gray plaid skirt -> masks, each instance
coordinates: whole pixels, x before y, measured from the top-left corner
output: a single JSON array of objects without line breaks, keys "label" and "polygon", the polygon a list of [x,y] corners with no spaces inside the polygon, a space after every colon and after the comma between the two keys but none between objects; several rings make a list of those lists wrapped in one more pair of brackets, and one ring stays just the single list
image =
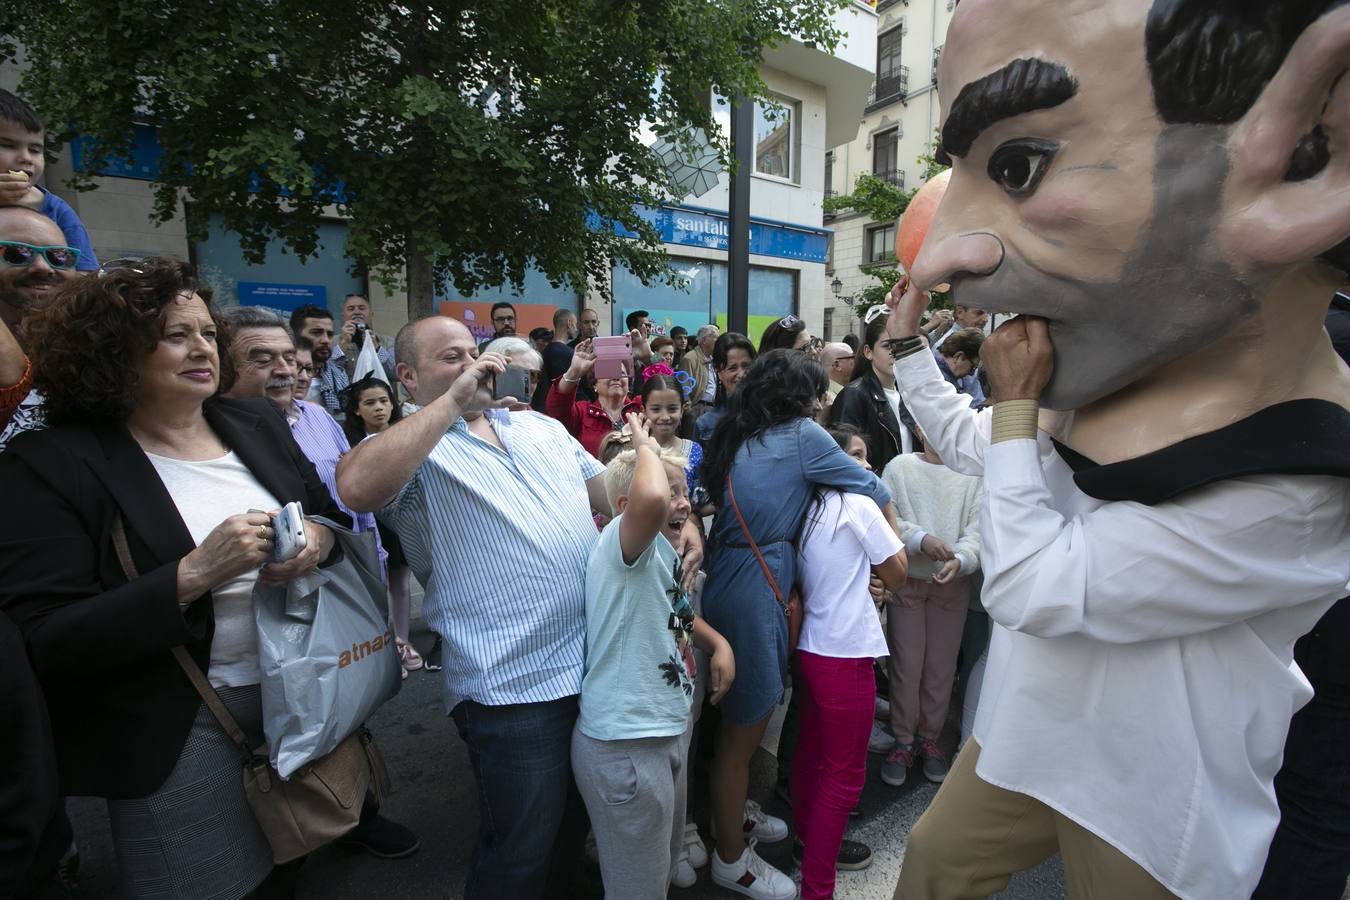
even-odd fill
[{"label": "gray plaid skirt", "polygon": [[[242,764],[238,750],[207,708],[201,705],[179,759],[164,784],[147,797],[130,800],[108,800],[112,836],[127,898],[179,898],[195,900],[238,900],[260,884],[273,867],[273,851],[250,810],[242,786]],[[261,743],[262,723],[259,685],[217,689],[224,703],[251,741]]]}]

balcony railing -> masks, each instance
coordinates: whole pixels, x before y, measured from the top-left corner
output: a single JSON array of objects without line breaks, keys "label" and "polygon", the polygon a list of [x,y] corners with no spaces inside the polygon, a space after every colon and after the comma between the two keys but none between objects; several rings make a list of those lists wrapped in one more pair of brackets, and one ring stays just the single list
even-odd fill
[{"label": "balcony railing", "polygon": [[874,176],[890,183],[903,190],[905,186],[905,173],[903,170],[893,169],[895,170],[874,171]]},{"label": "balcony railing", "polygon": [[909,68],[905,66],[899,66],[886,75],[879,76],[876,81],[875,91],[877,103],[896,97],[904,97],[908,94],[909,74]]}]

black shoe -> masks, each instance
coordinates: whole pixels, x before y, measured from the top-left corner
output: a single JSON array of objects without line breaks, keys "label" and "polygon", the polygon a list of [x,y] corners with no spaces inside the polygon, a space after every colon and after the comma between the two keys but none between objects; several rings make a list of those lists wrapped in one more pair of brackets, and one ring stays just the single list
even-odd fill
[{"label": "black shoe", "polygon": [[[845,839],[841,844],[840,850],[836,860],[836,870],[845,871],[852,871],[865,869],[871,865],[872,859],[872,852],[868,846],[862,843]],[[804,845],[800,840],[794,839],[792,857],[795,864],[800,868],[804,854]]]},{"label": "black shoe", "polygon": [[378,814],[367,822],[359,824],[336,842],[340,844],[361,849],[373,856],[383,859],[398,859],[410,856],[420,848],[420,839],[409,829]]},{"label": "black shoe", "polygon": [[432,672],[437,672],[443,670],[442,657],[442,638],[438,635],[430,651],[423,656],[424,663],[423,667],[425,671]]}]

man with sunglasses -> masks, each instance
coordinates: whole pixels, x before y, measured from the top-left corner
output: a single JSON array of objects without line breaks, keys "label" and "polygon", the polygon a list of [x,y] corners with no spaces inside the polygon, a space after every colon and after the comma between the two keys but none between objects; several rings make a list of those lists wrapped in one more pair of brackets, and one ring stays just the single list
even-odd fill
[{"label": "man with sunglasses", "polygon": [[0,418],[0,452],[17,433],[40,426],[41,396],[27,389],[31,377],[27,357],[16,337],[17,326],[26,309],[40,302],[59,285],[75,277],[79,251],[67,246],[61,228],[48,217],[25,207],[0,207]]}]

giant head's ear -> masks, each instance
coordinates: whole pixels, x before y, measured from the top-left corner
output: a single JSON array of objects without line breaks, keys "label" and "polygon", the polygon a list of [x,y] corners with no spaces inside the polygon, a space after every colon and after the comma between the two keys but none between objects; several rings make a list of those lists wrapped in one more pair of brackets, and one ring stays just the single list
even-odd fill
[{"label": "giant head's ear", "polygon": [[1235,125],[1230,142],[1231,171],[1226,184],[1221,238],[1226,255],[1239,271],[1279,268],[1322,257],[1345,269],[1350,262],[1350,132],[1350,4],[1342,4],[1309,26],[1290,49],[1286,59],[1247,114]]}]

